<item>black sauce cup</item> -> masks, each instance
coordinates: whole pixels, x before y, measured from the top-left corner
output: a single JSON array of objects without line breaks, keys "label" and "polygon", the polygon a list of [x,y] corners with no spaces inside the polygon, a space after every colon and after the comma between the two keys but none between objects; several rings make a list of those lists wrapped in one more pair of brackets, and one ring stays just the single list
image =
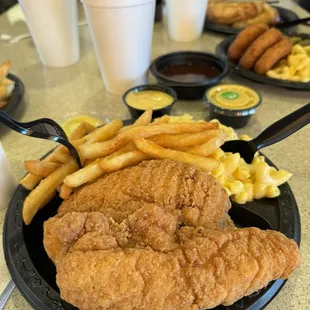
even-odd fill
[{"label": "black sauce cup", "polygon": [[[163,55],[153,61],[150,67],[150,71],[157,81],[159,83],[175,90],[179,99],[188,100],[200,100],[204,95],[206,89],[219,83],[222,79],[228,75],[229,71],[229,67],[227,63],[212,54],[200,52],[188,51],[182,51],[180,52],[176,52]],[[189,64],[188,63],[202,65],[212,65],[221,72],[216,76],[212,78],[206,78],[205,80],[197,82],[179,82],[160,72],[166,68],[174,65]]]},{"label": "black sauce cup", "polygon": [[131,106],[127,103],[126,99],[127,95],[131,92],[136,92],[148,90],[155,91],[160,91],[164,93],[168,94],[173,98],[173,102],[167,106],[159,109],[154,109],[153,112],[153,118],[157,118],[162,116],[166,114],[170,114],[173,105],[176,101],[177,99],[177,95],[175,91],[171,88],[161,85],[158,84],[154,85],[146,84],[148,85],[142,85],[134,87],[128,90],[123,96],[123,101],[124,103],[127,107],[133,119],[136,119],[145,112],[145,109],[138,109]]}]

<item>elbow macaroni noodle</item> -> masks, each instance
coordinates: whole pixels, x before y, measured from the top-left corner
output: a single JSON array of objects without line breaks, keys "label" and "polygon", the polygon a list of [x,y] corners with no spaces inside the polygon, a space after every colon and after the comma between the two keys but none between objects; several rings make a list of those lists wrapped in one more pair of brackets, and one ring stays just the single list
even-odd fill
[{"label": "elbow macaroni noodle", "polygon": [[[282,169],[278,170],[268,165],[265,161],[265,157],[257,154],[256,155],[251,164],[247,164],[240,156],[239,153],[225,153],[219,147],[211,156],[220,160],[220,166],[210,173],[219,181],[233,201],[242,204],[256,199],[260,199],[265,197],[272,198],[279,196],[280,192],[278,186],[288,181],[292,175],[292,174]],[[239,139],[236,133],[233,128],[225,126],[219,123],[219,127],[227,133],[229,140]],[[184,121],[191,121],[193,116],[185,115],[180,117],[171,117],[171,122]],[[251,138],[246,135],[241,135],[240,139],[244,140],[250,140]],[[217,122],[217,120],[212,120]]]},{"label": "elbow macaroni noodle", "polygon": [[298,82],[302,82],[306,83],[310,82],[310,46],[304,47],[296,43],[293,48],[291,53],[284,59],[283,59],[272,69],[267,72],[267,76],[278,79]]}]

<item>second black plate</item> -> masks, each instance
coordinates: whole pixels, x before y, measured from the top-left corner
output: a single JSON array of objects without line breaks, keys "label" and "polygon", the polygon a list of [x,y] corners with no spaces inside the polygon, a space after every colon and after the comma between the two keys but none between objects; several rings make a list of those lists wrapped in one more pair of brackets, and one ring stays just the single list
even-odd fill
[{"label": "second black plate", "polygon": [[[207,17],[206,18],[204,28],[205,30],[209,30],[220,33],[225,34],[237,34],[242,29],[232,27],[231,25],[217,24],[209,21]],[[285,8],[274,6],[272,6],[278,10],[280,18],[280,22],[284,22],[293,21],[299,18],[295,13]],[[291,27],[282,29],[283,32],[289,33],[293,32],[296,28],[296,26]]]},{"label": "second black plate", "polygon": [[2,110],[4,112],[8,114],[10,114],[15,110],[18,108],[18,107],[22,102],[25,90],[23,82],[16,76],[12,74],[8,74],[7,78],[15,82],[14,88],[11,95],[7,101],[8,101],[6,105]]},{"label": "second black plate", "polygon": [[[251,80],[256,81],[262,83],[273,85],[281,87],[302,90],[310,90],[310,83],[296,82],[271,78],[265,75],[260,75],[250,70],[245,69],[241,68],[237,65],[229,60],[228,60],[227,56],[227,52],[230,45],[237,36],[233,36],[223,40],[220,44],[217,45],[216,50],[216,55],[229,64],[232,69],[238,74]],[[299,35],[302,37],[304,35]]]}]

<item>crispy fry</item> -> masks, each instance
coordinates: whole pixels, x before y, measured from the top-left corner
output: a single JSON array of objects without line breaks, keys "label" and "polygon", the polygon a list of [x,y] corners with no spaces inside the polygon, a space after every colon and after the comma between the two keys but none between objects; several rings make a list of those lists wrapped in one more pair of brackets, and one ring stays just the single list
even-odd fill
[{"label": "crispy fry", "polygon": [[187,151],[188,153],[206,157],[210,155],[216,151],[220,146],[224,144],[225,140],[220,138],[221,137],[214,137],[205,143],[201,145],[199,145],[188,150]]},{"label": "crispy fry", "polygon": [[106,172],[113,172],[122,169],[126,167],[132,166],[137,164],[144,160],[149,159],[150,157],[144,153],[138,150],[134,150],[136,151],[133,151],[116,156],[108,160],[102,160],[100,164],[101,168]]},{"label": "crispy fry", "polygon": [[64,182],[66,185],[74,188],[86,183],[92,181],[101,176],[104,172],[100,166],[100,159],[98,159],[88,166],[85,167],[67,176],[64,180]]},{"label": "crispy fry", "polygon": [[0,101],[0,109],[2,109],[6,106],[8,102],[4,101]]},{"label": "crispy fry", "polygon": [[173,150],[163,148],[151,141],[146,140],[142,138],[134,139],[134,141],[138,149],[139,149],[144,153],[154,158],[165,159],[169,159],[183,162],[189,164],[193,164],[197,166],[204,171],[209,172],[218,167],[219,165],[219,161],[215,159],[202,157],[195,155]]},{"label": "crispy fry", "polygon": [[8,78],[4,78],[1,83],[2,86],[12,86],[16,83]]},{"label": "crispy fry", "polygon": [[182,123],[166,124],[150,126],[141,126],[133,127],[117,135],[114,139],[103,142],[100,142],[89,145],[85,144],[84,145],[80,145],[79,150],[81,156],[85,159],[91,159],[106,156],[114,152],[131,141],[137,138],[145,138],[162,134],[174,134],[191,133],[195,133],[214,128],[215,128],[219,125],[215,123],[199,122],[195,122],[191,123]]},{"label": "crispy fry", "polygon": [[25,187],[25,188],[29,190],[33,190],[37,184],[41,181],[42,178],[28,173],[20,182],[21,185]]},{"label": "crispy fry", "polygon": [[29,194],[25,200],[23,208],[23,218],[26,225],[30,224],[37,211],[41,208],[52,198],[55,193],[58,186],[62,183],[64,179],[67,175],[72,173],[78,169],[76,162],[72,159],[66,163],[62,165],[46,178],[40,182],[40,184]]},{"label": "crispy fry", "polygon": [[1,101],[7,99],[10,95],[11,94],[10,87],[0,85],[0,99]]},{"label": "crispy fry", "polygon": [[60,164],[45,161],[35,160],[29,160],[25,161],[25,167],[28,172],[36,176],[41,177],[46,177],[55,171],[60,165]]},{"label": "crispy fry", "polygon": [[90,133],[95,131],[96,129],[96,127],[95,127],[90,124],[86,122],[82,122],[71,134],[69,137],[70,142],[71,141],[78,140],[84,137],[85,135],[90,134]]},{"label": "crispy fry", "polygon": [[193,147],[204,143],[215,137],[226,137],[226,135],[224,131],[216,129],[214,129],[192,134],[176,135],[160,135],[150,138],[150,140],[163,147],[168,148],[179,150],[179,149],[183,149],[187,147]]},{"label": "crispy fry", "polygon": [[[62,163],[66,163],[70,158],[70,154],[66,152],[63,152],[63,149],[59,149],[58,152],[56,149],[55,152],[51,154],[51,158],[50,161],[55,162]],[[65,148],[64,146],[64,150],[68,150]]]},{"label": "crispy fry", "polygon": [[11,66],[10,61],[8,61],[8,60],[4,62],[0,67],[0,85],[2,82],[6,77],[8,73]]},{"label": "crispy fry", "polygon": [[71,195],[73,191],[73,188],[63,183],[61,187],[60,186],[60,191],[59,196],[63,199],[65,200],[69,198]]},{"label": "crispy fry", "polygon": [[165,124],[169,122],[170,118],[170,116],[168,115],[163,115],[162,117],[158,118],[155,119],[153,123],[150,124],[152,125],[156,125]]},{"label": "crispy fry", "polygon": [[134,124],[127,126],[124,127],[120,129],[119,133],[123,132],[134,127],[142,126],[146,126],[150,124],[151,123],[153,110],[150,108],[149,108],[136,120]]},{"label": "crispy fry", "polygon": [[96,130],[86,138],[86,142],[89,143],[93,143],[105,141],[109,139],[114,136],[117,132],[118,131],[122,128],[123,124],[121,120],[114,120],[104,126],[99,128]]}]

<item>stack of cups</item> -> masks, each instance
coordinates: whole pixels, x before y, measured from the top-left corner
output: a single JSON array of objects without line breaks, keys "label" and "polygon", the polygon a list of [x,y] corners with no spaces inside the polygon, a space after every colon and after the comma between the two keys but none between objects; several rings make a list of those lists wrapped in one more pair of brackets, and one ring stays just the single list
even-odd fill
[{"label": "stack of cups", "polygon": [[208,0],[166,0],[167,10],[168,28],[168,32],[171,39],[175,41],[188,42],[196,40],[200,37],[202,33],[206,15],[207,9]]},{"label": "stack of cups", "polygon": [[77,16],[77,0],[40,0],[36,1],[32,0],[18,0],[24,12],[26,19],[29,28],[42,63],[47,66],[54,67],[65,67],[73,64],[79,61],[80,56],[79,47],[78,27]]},{"label": "stack of cups", "polygon": [[88,21],[101,73],[105,86],[109,92],[118,94],[123,93],[128,89],[139,84],[144,84],[147,80],[147,72],[150,64],[155,7],[155,0],[82,0]]},{"label": "stack of cups", "polygon": [[6,155],[2,146],[1,141],[0,144],[0,172],[1,170],[0,177],[0,210],[7,208],[8,205],[14,191],[17,185],[17,183],[9,163],[6,157]]}]

